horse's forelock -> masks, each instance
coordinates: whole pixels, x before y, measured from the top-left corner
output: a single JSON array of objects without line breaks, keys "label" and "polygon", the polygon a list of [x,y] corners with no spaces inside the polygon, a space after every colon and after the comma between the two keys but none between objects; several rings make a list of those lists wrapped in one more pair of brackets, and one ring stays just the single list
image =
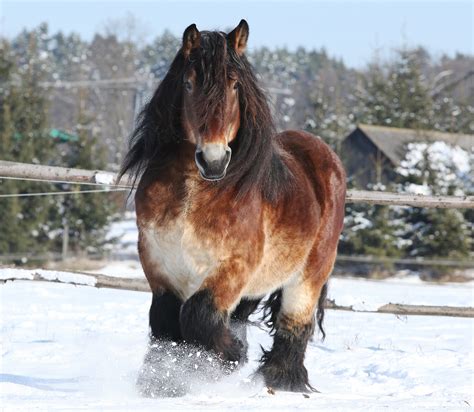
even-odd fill
[{"label": "horse's forelock", "polygon": [[203,126],[208,125],[211,118],[222,117],[224,106],[226,89],[227,67],[228,62],[227,53],[227,46],[225,37],[220,32],[201,32],[201,44],[194,57],[192,64],[197,75],[197,80],[200,85],[201,94],[197,100],[194,109]]}]

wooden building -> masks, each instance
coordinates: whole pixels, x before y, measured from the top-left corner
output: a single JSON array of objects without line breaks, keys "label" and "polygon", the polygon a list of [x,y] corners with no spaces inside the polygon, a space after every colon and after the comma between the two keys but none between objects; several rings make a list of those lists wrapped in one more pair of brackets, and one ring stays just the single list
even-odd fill
[{"label": "wooden building", "polygon": [[419,130],[360,124],[341,143],[341,156],[346,168],[349,184],[355,187],[364,188],[369,184],[381,183],[386,184],[393,181],[395,177],[395,169],[405,157],[408,143],[417,142],[428,142],[443,141],[452,145],[457,145],[466,150],[470,151],[474,149],[474,135],[448,133],[424,130]]}]

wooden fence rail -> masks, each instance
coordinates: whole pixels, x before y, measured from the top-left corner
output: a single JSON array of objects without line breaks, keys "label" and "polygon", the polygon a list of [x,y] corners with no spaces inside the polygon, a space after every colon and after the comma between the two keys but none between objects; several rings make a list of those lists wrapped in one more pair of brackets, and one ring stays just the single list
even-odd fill
[{"label": "wooden fence rail", "polygon": [[[77,286],[89,286],[99,288],[107,288],[134,291],[143,292],[150,292],[149,286],[146,280],[141,278],[121,278],[82,272],[70,272],[81,275],[84,280],[77,279],[71,280],[63,279],[59,276],[54,276],[54,272],[46,276],[44,271],[39,271],[32,274],[28,273],[23,276],[20,273],[13,276],[0,279],[0,284],[15,281],[37,281],[70,284]],[[327,299],[325,305],[327,309],[339,310],[362,313],[380,313],[393,314],[401,316],[413,315],[422,316],[440,316],[461,317],[474,318],[474,307],[468,307],[438,306],[416,305],[390,303],[383,305],[374,310],[356,309],[351,306],[338,305],[334,300]]]},{"label": "wooden fence rail", "polygon": [[[114,187],[131,188],[130,180],[128,176],[124,176],[117,184],[115,173],[106,171],[77,169],[51,166],[21,163],[5,161],[0,161],[0,177],[43,181],[98,185],[102,185]],[[474,196],[430,196],[376,191],[348,190],[346,200],[347,203],[360,203],[386,205],[393,205],[438,208],[474,208]]]},{"label": "wooden fence rail", "polygon": [[116,184],[116,173],[106,171],[69,168],[52,166],[4,161],[0,161],[0,177],[53,182],[69,183],[112,186],[127,187],[131,188],[132,186],[129,182],[128,176],[124,176],[118,184]]}]

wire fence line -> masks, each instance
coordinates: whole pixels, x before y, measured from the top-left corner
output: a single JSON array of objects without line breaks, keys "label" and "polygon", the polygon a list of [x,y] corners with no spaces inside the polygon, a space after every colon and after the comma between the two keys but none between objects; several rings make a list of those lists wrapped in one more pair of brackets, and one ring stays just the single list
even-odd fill
[{"label": "wire fence line", "polygon": [[[108,185],[103,183],[91,182],[86,182],[65,180],[46,179],[34,178],[23,177],[5,176],[0,176],[0,180],[4,179],[8,180],[27,181],[43,183],[65,184],[84,185],[101,186]],[[113,187],[116,188],[130,189],[131,187],[127,185],[114,184]]]},{"label": "wire fence line", "polygon": [[86,190],[80,190],[70,191],[66,190],[49,192],[38,192],[24,193],[20,193],[0,194],[0,198],[23,198],[39,196],[51,196],[62,195],[81,194],[102,193],[119,192],[128,191],[128,189],[123,189],[119,188],[117,189],[109,188],[104,189]]}]

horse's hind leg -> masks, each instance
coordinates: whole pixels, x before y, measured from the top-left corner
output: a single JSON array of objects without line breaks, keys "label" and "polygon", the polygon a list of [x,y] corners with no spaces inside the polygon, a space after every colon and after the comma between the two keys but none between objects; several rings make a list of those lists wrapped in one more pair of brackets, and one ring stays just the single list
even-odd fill
[{"label": "horse's hind leg", "polygon": [[281,306],[274,327],[275,331],[273,345],[270,351],[265,351],[261,359],[261,364],[257,372],[263,376],[266,385],[275,389],[299,392],[307,392],[310,388],[307,371],[304,365],[304,358],[307,344],[314,331],[314,311],[317,292],[304,282],[285,286],[281,295]]},{"label": "horse's hind leg", "polygon": [[333,260],[326,265],[325,270],[319,272],[317,276],[306,276],[307,270],[301,276],[282,288],[280,305],[273,305],[280,308],[277,316],[273,315],[276,319],[274,341],[271,350],[265,351],[262,357],[260,368],[256,371],[262,375],[267,386],[277,389],[299,392],[306,392],[313,389],[309,383],[307,370],[304,365],[304,358],[307,344],[314,331],[314,311],[318,305],[318,324],[322,327],[323,302],[326,289],[325,283],[332,269]]}]

